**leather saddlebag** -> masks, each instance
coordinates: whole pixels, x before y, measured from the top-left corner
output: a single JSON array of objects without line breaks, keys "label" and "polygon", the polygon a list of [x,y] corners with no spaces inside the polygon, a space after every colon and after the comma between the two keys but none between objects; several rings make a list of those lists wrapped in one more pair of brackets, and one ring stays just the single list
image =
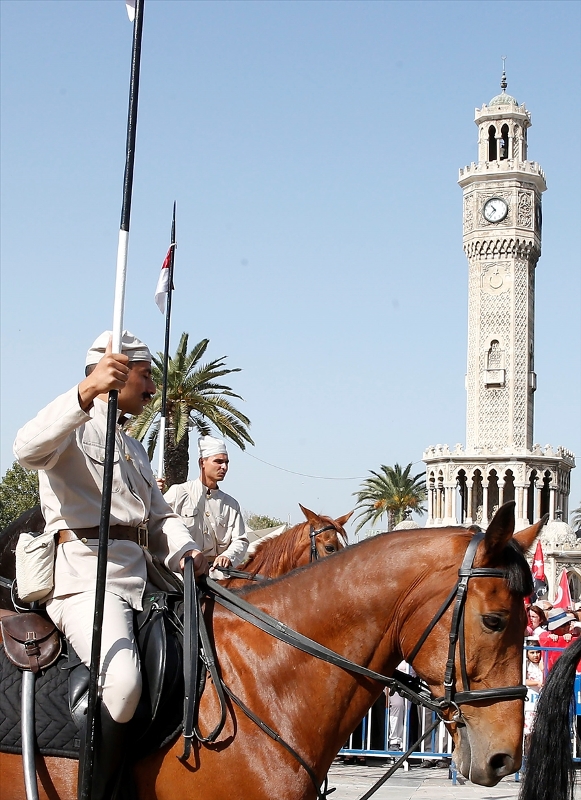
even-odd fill
[{"label": "leather saddlebag", "polygon": [[61,651],[61,636],[52,622],[39,614],[31,612],[4,617],[0,622],[6,655],[12,663],[21,669],[36,672],[49,666],[56,661]]}]

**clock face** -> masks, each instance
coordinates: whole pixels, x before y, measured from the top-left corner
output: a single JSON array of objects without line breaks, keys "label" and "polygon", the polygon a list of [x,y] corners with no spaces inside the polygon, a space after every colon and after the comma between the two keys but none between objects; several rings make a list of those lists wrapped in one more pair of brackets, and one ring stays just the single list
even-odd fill
[{"label": "clock face", "polygon": [[483,215],[488,222],[497,223],[503,220],[508,215],[508,206],[505,200],[501,198],[490,198],[485,204],[483,210]]}]

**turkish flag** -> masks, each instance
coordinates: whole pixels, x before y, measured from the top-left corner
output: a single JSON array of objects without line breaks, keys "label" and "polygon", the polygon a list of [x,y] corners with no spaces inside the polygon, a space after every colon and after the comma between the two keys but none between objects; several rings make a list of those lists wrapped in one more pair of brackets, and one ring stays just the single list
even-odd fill
[{"label": "turkish flag", "polygon": [[541,542],[538,540],[532,566],[532,573],[534,581],[534,587],[533,602],[540,599],[547,594],[548,588],[544,568],[544,557]]},{"label": "turkish flag", "polygon": [[553,607],[555,608],[572,609],[572,601],[569,588],[566,569],[564,569],[561,574],[556,597],[553,603]]},{"label": "turkish flag", "polygon": [[165,305],[166,297],[170,289],[170,270],[171,250],[171,246],[170,246],[161,268],[155,293],[155,302],[163,315],[165,312]]},{"label": "turkish flag", "polygon": [[543,581],[545,581],[544,561],[544,557],[541,542],[538,540],[533,561],[532,570],[533,578]]}]

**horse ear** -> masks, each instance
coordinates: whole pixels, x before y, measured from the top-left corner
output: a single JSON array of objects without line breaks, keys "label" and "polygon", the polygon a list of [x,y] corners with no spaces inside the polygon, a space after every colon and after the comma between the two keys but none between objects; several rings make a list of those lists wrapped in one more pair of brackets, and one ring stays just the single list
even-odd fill
[{"label": "horse ear", "polygon": [[515,502],[511,501],[502,505],[497,511],[489,525],[486,531],[484,541],[484,548],[486,555],[491,556],[501,552],[508,544],[513,535],[515,526]]},{"label": "horse ear", "polygon": [[303,506],[299,502],[299,505],[308,522],[313,525],[317,524],[319,520],[319,516],[307,508]]},{"label": "horse ear", "polygon": [[336,519],[335,521],[339,526],[343,527],[349,519],[350,519],[354,512],[354,509],[346,514]]},{"label": "horse ear", "polygon": [[549,518],[549,514],[545,514],[542,519],[533,525],[525,529],[514,535],[514,539],[518,542],[524,553],[531,549],[537,537]]}]

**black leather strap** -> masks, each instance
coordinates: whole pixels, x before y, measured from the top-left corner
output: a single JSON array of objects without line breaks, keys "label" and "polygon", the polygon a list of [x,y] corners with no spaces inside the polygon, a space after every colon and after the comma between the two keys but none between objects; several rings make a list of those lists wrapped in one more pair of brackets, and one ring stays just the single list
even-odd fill
[{"label": "black leather strap", "polygon": [[[199,631],[201,647],[202,660],[211,676],[212,680],[218,699],[220,707],[220,718],[214,729],[205,737],[201,732],[198,724],[196,712],[194,732],[196,737],[200,742],[209,743],[214,742],[224,727],[227,712],[226,703],[224,692],[225,686],[219,674],[213,648],[208,633],[204,617],[200,605],[199,606],[198,618],[199,620]],[[198,594],[198,605],[200,602],[200,598]],[[196,704],[196,711],[198,708],[198,701]]]},{"label": "black leather strap", "polygon": [[317,777],[312,769],[304,760],[297,751],[293,748],[275,731],[249,709],[228,687],[224,686],[226,692],[231,699],[243,712],[252,721],[265,733],[271,738],[278,743],[293,756],[308,774],[314,786],[318,800],[326,800],[327,792],[321,792],[318,782]]},{"label": "black leather strap", "polygon": [[266,576],[250,573],[230,567],[213,566],[212,568],[220,571],[224,574],[225,578],[230,578],[243,579],[251,581],[265,581],[269,579]]},{"label": "black leather strap", "polygon": [[193,559],[190,555],[185,559],[184,574],[184,649],[183,657],[184,669],[184,705],[183,726],[184,748],[182,758],[187,760],[190,754],[192,741],[194,734],[194,719],[198,681],[199,657],[198,647],[199,637],[199,629],[197,588],[195,583]]}]

